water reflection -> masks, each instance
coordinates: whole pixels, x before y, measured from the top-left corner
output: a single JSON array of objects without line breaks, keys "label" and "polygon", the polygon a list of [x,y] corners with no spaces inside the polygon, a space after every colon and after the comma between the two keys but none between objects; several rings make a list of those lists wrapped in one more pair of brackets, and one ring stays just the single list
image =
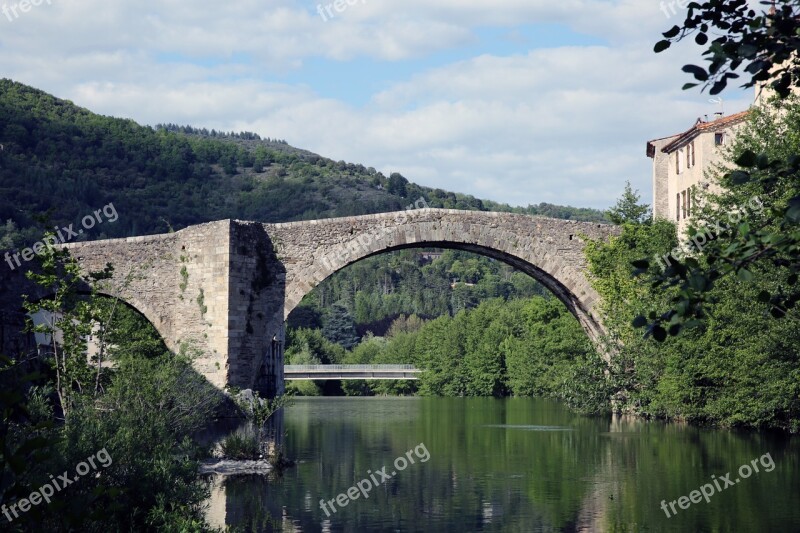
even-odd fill
[{"label": "water reflection", "polygon": [[[702,430],[683,425],[649,422],[630,417],[582,417],[553,402],[529,399],[409,398],[368,399],[324,398],[298,400],[284,412],[285,449],[299,463],[278,478],[250,476],[216,480],[208,511],[218,525],[243,526],[247,531],[380,531],[800,531],[797,440],[774,435]],[[353,501],[327,518],[318,501],[334,499],[371,471],[376,471],[422,442],[430,452],[430,461],[409,466],[370,494],[370,498]],[[771,472],[762,472],[667,519],[660,506],[662,500],[677,500],[716,476],[732,471],[769,452],[777,467]]]}]

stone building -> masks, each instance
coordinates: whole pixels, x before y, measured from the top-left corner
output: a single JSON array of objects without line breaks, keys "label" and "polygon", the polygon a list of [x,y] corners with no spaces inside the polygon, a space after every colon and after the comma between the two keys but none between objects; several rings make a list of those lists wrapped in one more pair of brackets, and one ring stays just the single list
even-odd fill
[{"label": "stone building", "polygon": [[[676,223],[680,234],[685,230],[693,211],[692,191],[699,187],[713,191],[719,186],[707,178],[707,172],[722,160],[723,148],[733,141],[738,131],[750,115],[750,109],[726,117],[721,113],[715,113],[713,120],[698,118],[694,125],[685,132],[647,141],[647,156],[653,160],[653,217],[669,220]],[[764,106],[776,94],[767,83],[756,84],[753,106]],[[800,88],[794,86],[791,91],[796,97],[800,96]]]},{"label": "stone building", "polygon": [[693,210],[692,191],[700,187],[707,188],[717,186],[707,180],[705,176],[706,172],[721,161],[724,147],[732,142],[738,130],[747,118],[749,110],[727,116],[717,113],[714,120],[697,119],[694,125],[685,132],[649,141],[647,145],[647,156],[653,159],[653,211],[654,217],[670,220],[678,225],[679,232],[684,230]]}]

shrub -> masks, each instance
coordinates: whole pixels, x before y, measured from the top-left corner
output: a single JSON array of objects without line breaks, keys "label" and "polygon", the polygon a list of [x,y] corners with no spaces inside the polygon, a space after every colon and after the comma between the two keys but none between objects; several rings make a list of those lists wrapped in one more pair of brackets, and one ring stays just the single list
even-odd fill
[{"label": "shrub", "polygon": [[262,457],[259,435],[257,431],[251,426],[246,426],[243,428],[239,428],[233,433],[224,438],[221,444],[222,452],[226,458],[234,460],[256,460]]}]

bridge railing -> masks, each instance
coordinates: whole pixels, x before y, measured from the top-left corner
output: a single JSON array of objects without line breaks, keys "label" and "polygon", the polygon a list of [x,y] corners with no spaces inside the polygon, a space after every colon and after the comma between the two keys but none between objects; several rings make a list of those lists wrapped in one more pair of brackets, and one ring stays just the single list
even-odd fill
[{"label": "bridge railing", "polygon": [[383,364],[373,365],[357,364],[355,365],[284,365],[284,372],[339,372],[346,371],[355,372],[359,371],[372,372],[420,372],[414,365],[399,365]]}]

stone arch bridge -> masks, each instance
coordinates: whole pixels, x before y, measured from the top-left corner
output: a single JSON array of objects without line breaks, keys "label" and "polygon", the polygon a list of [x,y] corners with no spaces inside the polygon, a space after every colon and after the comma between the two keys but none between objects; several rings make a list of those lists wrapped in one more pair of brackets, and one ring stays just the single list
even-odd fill
[{"label": "stone arch bridge", "polygon": [[[532,276],[555,294],[577,318],[589,337],[595,342],[603,332],[597,310],[599,298],[585,275],[584,238],[605,239],[617,232],[614,226],[505,213],[432,209],[428,208],[352,217],[273,224],[226,220],[191,226],[174,233],[64,245],[85,272],[100,271],[110,262],[114,267],[114,276],[99,287],[102,293],[117,296],[142,313],[154,325],[172,351],[186,343],[196,346],[203,355],[195,361],[195,368],[217,387],[254,388],[270,396],[283,392],[283,349],[285,320],[306,294],[332,273],[361,259],[388,251],[414,247],[438,247],[465,250],[501,260]],[[25,285],[20,272],[10,273],[7,267],[0,272],[0,304],[8,312],[8,302],[18,301]],[[8,327],[0,331],[1,348],[7,348],[10,337]]]}]

